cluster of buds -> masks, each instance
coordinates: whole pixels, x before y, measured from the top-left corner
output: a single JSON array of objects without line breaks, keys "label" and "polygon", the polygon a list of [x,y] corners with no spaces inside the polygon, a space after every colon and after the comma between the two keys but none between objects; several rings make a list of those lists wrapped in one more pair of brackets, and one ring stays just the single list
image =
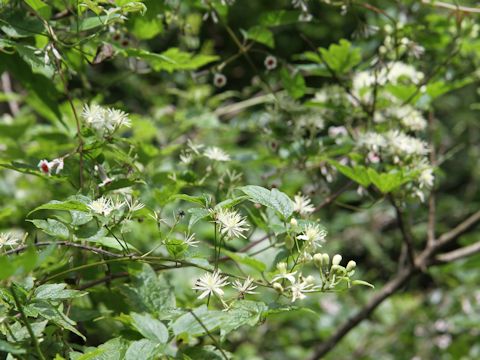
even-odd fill
[{"label": "cluster of buds", "polygon": [[324,253],[318,253],[313,256],[313,260],[315,265],[319,270],[322,281],[322,289],[332,289],[342,281],[346,281],[349,287],[351,283],[350,277],[354,275],[356,266],[356,261],[350,260],[345,267],[341,265],[342,256],[338,254],[334,255],[330,264],[330,258],[328,254]]}]

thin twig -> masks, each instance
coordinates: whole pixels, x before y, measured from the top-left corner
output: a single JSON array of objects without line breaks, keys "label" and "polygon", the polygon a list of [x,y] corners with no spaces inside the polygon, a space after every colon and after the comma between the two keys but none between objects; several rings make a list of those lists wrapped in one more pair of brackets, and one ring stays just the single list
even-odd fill
[{"label": "thin twig", "polygon": [[458,260],[475,254],[480,252],[480,241],[473,244],[445,253],[436,256],[436,260],[440,261],[441,262],[446,263]]},{"label": "thin twig", "polygon": [[335,192],[332,194],[326,197],[324,201],[318,205],[315,209],[315,212],[327,206],[334,201],[345,192],[350,188],[353,183],[354,182],[350,181],[343,186]]},{"label": "thin twig", "polygon": [[413,240],[410,232],[406,225],[403,217],[403,213],[393,197],[390,197],[390,200],[394,208],[395,208],[398,225],[400,229],[402,236],[404,244],[406,245],[407,253],[410,264],[415,264],[414,260],[415,258]]},{"label": "thin twig", "polygon": [[215,339],[208,329],[204,324],[200,318],[191,310],[190,309],[188,310],[190,313],[205,331],[206,333],[214,343],[215,345],[221,353],[224,358],[224,359],[228,360],[228,358],[227,356],[216,339]]},{"label": "thin twig", "polygon": [[76,248],[89,251],[94,253],[103,255],[111,257],[119,258],[124,257],[124,255],[108,251],[101,248],[85,245],[79,243],[75,243],[66,241],[54,241],[50,242],[40,242],[29,245],[25,245],[5,252],[5,255],[17,254],[24,251],[31,246],[36,247],[44,247],[53,245]]},{"label": "thin twig", "polygon": [[434,7],[450,10],[461,13],[469,13],[480,14],[480,8],[476,8],[447,3],[441,1],[423,0],[421,2],[426,5],[430,5]]}]

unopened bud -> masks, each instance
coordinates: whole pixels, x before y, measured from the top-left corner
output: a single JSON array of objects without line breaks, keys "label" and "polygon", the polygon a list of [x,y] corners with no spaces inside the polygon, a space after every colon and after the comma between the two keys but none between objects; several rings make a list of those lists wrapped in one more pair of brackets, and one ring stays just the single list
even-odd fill
[{"label": "unopened bud", "polygon": [[295,243],[294,239],[290,236],[287,236],[285,240],[285,245],[288,250],[290,250],[294,247]]},{"label": "unopened bud", "polygon": [[330,258],[328,254],[326,253],[325,253],[322,255],[323,259],[323,265],[327,266],[328,267],[330,262]]},{"label": "unopened bud", "polygon": [[321,268],[323,263],[323,255],[320,253],[318,253],[314,255],[313,258],[314,263],[317,268]]},{"label": "unopened bud", "polygon": [[356,262],[352,260],[350,260],[347,265],[346,267],[346,271],[349,272],[350,272],[356,268]]},{"label": "unopened bud", "polygon": [[298,221],[294,218],[293,217],[290,221],[290,223],[292,226],[296,226],[298,225]]},{"label": "unopened bud", "polygon": [[306,277],[304,281],[306,282],[304,283],[310,284],[314,284],[315,282],[315,278],[311,275],[310,275]]},{"label": "unopened bud", "polygon": [[338,265],[332,265],[331,269],[331,273],[340,274],[345,274],[345,272],[346,272],[344,267],[337,264]]},{"label": "unopened bud", "polygon": [[342,256],[338,254],[334,255],[334,256],[332,260],[332,265],[339,265],[342,259]]},{"label": "unopened bud", "polygon": [[279,283],[273,283],[273,288],[280,294],[282,294],[284,290],[281,284]]},{"label": "unopened bud", "polygon": [[286,273],[287,268],[287,264],[284,262],[279,262],[276,266],[278,271],[281,273]]}]

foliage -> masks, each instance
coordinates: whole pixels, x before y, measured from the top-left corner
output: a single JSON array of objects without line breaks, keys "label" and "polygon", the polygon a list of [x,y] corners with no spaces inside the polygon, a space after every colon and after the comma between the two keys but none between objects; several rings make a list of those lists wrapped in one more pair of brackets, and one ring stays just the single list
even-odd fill
[{"label": "foliage", "polygon": [[[478,267],[478,160],[477,87],[480,50],[476,8],[441,2],[379,2],[302,0],[266,1],[199,0],[80,0],[0,0],[0,110],[0,352],[5,359],[217,359],[232,358],[317,359],[332,351],[331,358],[479,358],[477,326],[480,302]],[[365,321],[373,313],[374,321]]]}]

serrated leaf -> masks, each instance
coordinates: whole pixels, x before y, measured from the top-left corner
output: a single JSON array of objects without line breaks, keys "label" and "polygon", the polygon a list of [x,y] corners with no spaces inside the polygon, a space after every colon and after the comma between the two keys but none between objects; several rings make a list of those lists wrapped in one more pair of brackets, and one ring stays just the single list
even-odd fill
[{"label": "serrated leaf", "polygon": [[281,75],[282,83],[285,88],[292,98],[297,99],[301,98],[305,94],[306,88],[305,82],[303,76],[298,72],[292,75],[285,67],[281,71]]},{"label": "serrated leaf", "polygon": [[329,68],[333,70],[337,74],[342,74],[347,72],[357,65],[361,60],[361,53],[360,49],[352,47],[350,42],[342,38],[338,44],[334,44],[330,45],[328,49],[320,48],[319,51],[322,55],[324,61],[328,64]]},{"label": "serrated leaf", "polygon": [[368,174],[367,168],[363,166],[359,165],[352,168],[341,164],[336,161],[332,160],[326,160],[340,172],[344,175],[366,188],[371,184],[371,180]]},{"label": "serrated leaf", "polygon": [[132,324],[145,338],[159,343],[164,345],[168,340],[168,331],[165,325],[160,321],[156,319],[149,314],[145,314],[131,313],[132,320],[133,320]]},{"label": "serrated leaf", "polygon": [[207,331],[211,332],[219,328],[227,318],[227,316],[225,312],[217,310],[209,310],[206,305],[202,305],[202,306],[193,310],[196,317],[202,322],[203,326],[200,323],[191,313],[187,313],[179,317],[176,321],[172,323],[171,328],[176,336],[183,333],[187,333],[191,336],[200,336],[205,335]]},{"label": "serrated leaf", "polygon": [[292,215],[293,211],[293,202],[287,195],[280,191],[276,189],[269,190],[265,188],[259,186],[253,185],[247,185],[238,189],[245,193],[249,197],[250,201],[266,206],[278,212],[282,215],[284,219],[288,219]]},{"label": "serrated leaf", "polygon": [[74,298],[82,296],[88,293],[76,290],[65,289],[67,285],[62,283],[60,284],[46,284],[38,286],[34,291],[33,298],[37,300],[62,300]]},{"label": "serrated leaf", "polygon": [[46,233],[52,236],[61,238],[62,239],[69,239],[69,230],[64,224],[57,220],[48,218],[50,219],[44,220],[35,219],[33,220],[27,220],[34,224],[38,228],[42,230]]},{"label": "serrated leaf", "polygon": [[271,48],[274,48],[275,44],[274,43],[274,37],[272,31],[267,28],[268,27],[260,26],[254,26],[246,31],[242,31],[243,35],[246,39],[253,40],[257,42],[265,45]]},{"label": "serrated leaf", "polygon": [[156,359],[157,351],[156,349],[159,347],[158,343],[147,339],[143,339],[136,341],[132,342],[128,348],[125,355],[125,360],[139,360],[139,354],[141,354],[143,360],[152,360]]}]

